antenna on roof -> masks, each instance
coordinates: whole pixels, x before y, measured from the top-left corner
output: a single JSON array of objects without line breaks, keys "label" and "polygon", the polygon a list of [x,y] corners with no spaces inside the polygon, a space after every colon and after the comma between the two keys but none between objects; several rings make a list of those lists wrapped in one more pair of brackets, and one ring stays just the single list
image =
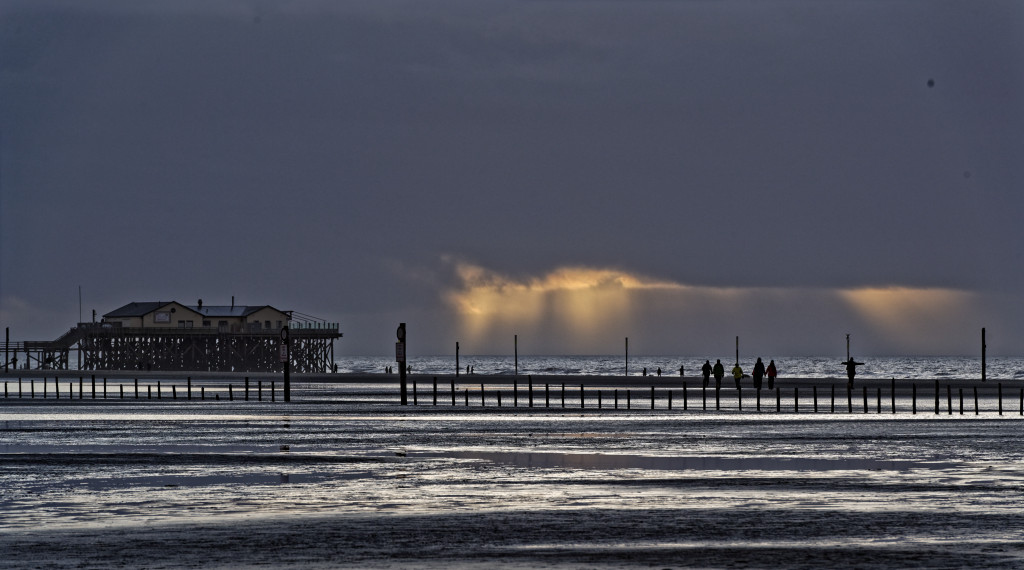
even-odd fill
[{"label": "antenna on roof", "polygon": [[235,298],[233,295],[231,298],[231,307],[233,310],[235,303]]},{"label": "antenna on roof", "polygon": [[198,300],[198,306],[197,308],[201,310],[202,308],[203,302],[201,298],[199,299]]}]

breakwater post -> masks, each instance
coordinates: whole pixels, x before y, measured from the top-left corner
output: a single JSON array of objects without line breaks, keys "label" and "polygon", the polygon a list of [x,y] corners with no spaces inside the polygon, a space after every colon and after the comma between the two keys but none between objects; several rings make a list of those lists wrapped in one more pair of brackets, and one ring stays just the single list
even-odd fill
[{"label": "breakwater post", "polygon": [[916,416],[916,412],[917,404],[916,406],[917,398],[917,394],[916,383],[912,383],[912,414]]},{"label": "breakwater post", "polygon": [[451,401],[453,408],[456,404],[455,381],[453,377],[450,384]]},{"label": "breakwater post", "polygon": [[975,415],[979,415],[978,393],[978,392],[976,385],[973,389],[974,399]]},{"label": "breakwater post", "polygon": [[437,407],[437,397],[438,393],[437,382],[437,378],[435,375],[433,378],[433,405]]},{"label": "breakwater post", "polygon": [[868,412],[868,403],[867,386],[863,386],[862,388],[863,398],[863,409],[865,414],[869,413]]},{"label": "breakwater post", "polygon": [[1003,416],[1002,395],[1002,386],[1001,382],[997,384],[998,390],[998,415]]},{"label": "breakwater post", "polygon": [[249,401],[249,378],[247,375],[244,379],[244,401]]},{"label": "breakwater post", "polygon": [[688,401],[687,386],[685,382],[683,384],[683,409],[685,412],[688,408]]},{"label": "breakwater post", "polygon": [[892,413],[895,414],[896,412],[896,389],[895,380],[896,379],[892,378],[891,389],[891,403]]},{"label": "breakwater post", "polygon": [[781,389],[780,387],[776,387],[776,409],[777,413],[781,412]]},{"label": "breakwater post", "polygon": [[877,390],[876,412],[877,414],[881,414],[881,403],[882,395],[880,386]]},{"label": "breakwater post", "polygon": [[794,413],[799,413],[799,391],[798,387],[794,387]]},{"label": "breakwater post", "polygon": [[958,389],[959,395],[959,415],[963,415],[964,411],[963,402],[963,389],[962,387]]},{"label": "breakwater post", "polygon": [[948,383],[947,386],[947,415],[952,415],[951,394],[951,387]]},{"label": "breakwater post", "polygon": [[532,375],[528,375],[528,407],[533,408],[534,406],[533,396],[533,392]]},{"label": "breakwater post", "polygon": [[986,382],[986,332],[985,328],[982,328],[982,343],[981,352],[982,350],[981,359],[981,365],[982,374],[981,376],[982,382]]},{"label": "breakwater post", "polygon": [[940,388],[938,379],[935,382],[935,399],[934,406],[935,408],[934,412],[937,416],[940,413],[939,408],[940,407],[939,400],[940,397],[939,392],[939,388]]},{"label": "breakwater post", "polygon": [[192,387],[191,376],[187,377],[187,400],[191,400],[192,398]]},{"label": "breakwater post", "polygon": [[831,413],[835,413],[835,384],[831,385],[831,405],[830,409]]},{"label": "breakwater post", "polygon": [[651,403],[651,410],[655,410],[655,387],[651,385],[651,399],[650,397]]},{"label": "breakwater post", "polygon": [[812,388],[813,400],[813,409],[816,414],[818,411],[818,402],[817,387],[815,384]]}]

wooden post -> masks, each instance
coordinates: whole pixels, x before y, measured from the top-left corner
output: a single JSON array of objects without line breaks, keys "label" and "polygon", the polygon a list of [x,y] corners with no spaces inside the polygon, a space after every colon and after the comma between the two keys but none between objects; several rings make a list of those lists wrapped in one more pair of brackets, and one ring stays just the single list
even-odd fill
[{"label": "wooden post", "polygon": [[597,394],[598,398],[598,409],[602,409],[602,390],[598,390]]},{"label": "wooden post", "polygon": [[939,403],[940,394],[939,396],[939,382],[937,379],[935,382],[935,413],[937,416],[940,412],[939,411],[940,404]]},{"label": "wooden post", "polygon": [[706,387],[702,385],[702,410],[706,411],[707,409]]},{"label": "wooden post", "polygon": [[456,404],[455,386],[455,382],[454,377],[451,381],[450,385],[451,399],[453,408]]},{"label": "wooden post", "polygon": [[518,385],[517,378],[514,378],[513,395],[513,399],[514,407],[518,407]]},{"label": "wooden post", "polygon": [[34,378],[30,378],[30,391],[31,399],[34,399]]},{"label": "wooden post", "polygon": [[776,389],[776,408],[777,413],[781,413],[781,388],[777,386]]},{"label": "wooden post", "polygon": [[737,390],[737,396],[738,410],[742,412],[742,389],[738,387]]},{"label": "wooden post", "polygon": [[831,385],[831,404],[830,411],[831,413],[835,413],[835,384]]},{"label": "wooden post", "polygon": [[653,385],[651,388],[651,410],[655,410],[655,388]]},{"label": "wooden post", "polygon": [[998,415],[1003,416],[1002,395],[1002,386],[1001,382],[997,384],[998,390]]},{"label": "wooden post", "polygon": [[205,401],[205,386],[201,386],[201,400]]},{"label": "wooden post", "polygon": [[985,328],[982,328],[982,368],[982,382],[986,382],[986,374],[987,370],[986,361],[986,332]]},{"label": "wooden post", "polygon": [[[550,393],[549,384],[545,382],[545,408],[550,408]],[[563,390],[563,408],[564,406],[564,389]],[[562,387],[564,388],[564,383]]]},{"label": "wooden post", "polygon": [[484,385],[485,384],[481,383],[481,406],[484,407],[486,406],[485,400],[485,396]]},{"label": "wooden post", "polygon": [[120,397],[123,401],[124,397],[123,388],[123,384],[119,384]]},{"label": "wooden post", "polygon": [[584,407],[584,386],[582,383],[580,386],[580,406],[582,410]]},{"label": "wooden post", "polygon": [[798,413],[799,411],[799,396],[798,387],[794,387],[794,413]]},{"label": "wooden post", "polygon": [[627,389],[626,393],[627,405],[627,410],[631,409],[631,390]]},{"label": "wooden post", "polygon": [[534,405],[533,396],[533,392],[532,375],[528,375],[528,407],[532,408]]},{"label": "wooden post", "polygon": [[688,399],[687,386],[685,382],[683,384],[683,409],[685,412],[688,408]]},{"label": "wooden post", "polygon": [[881,391],[880,386],[877,390],[876,411],[877,415],[881,413]]},{"label": "wooden post", "polygon": [[628,373],[629,368],[628,349],[628,337],[625,337],[625,375],[628,379],[629,371]]},{"label": "wooden post", "polygon": [[158,379],[157,389],[157,393],[158,399],[162,399],[162,394],[161,383]]},{"label": "wooden post", "polygon": [[172,399],[175,399],[176,401],[176,386],[174,385],[172,385]]},{"label": "wooden post", "polygon": [[517,376],[518,374],[518,337],[517,333],[514,337],[514,375]]},{"label": "wooden post", "polygon": [[891,409],[893,414],[897,413],[896,412],[896,391],[895,380],[893,377],[891,387]]},{"label": "wooden post", "polygon": [[468,407],[469,405],[469,399],[468,388],[464,389],[464,396],[465,406]]},{"label": "wooden post", "polygon": [[761,399],[761,390],[759,389],[757,390],[756,391],[756,411],[760,413],[761,407],[760,408]]},{"label": "wooden post", "polygon": [[864,414],[868,413],[868,404],[867,391],[867,387],[866,385],[862,387],[863,397],[863,402]]},{"label": "wooden post", "polygon": [[435,375],[433,378],[433,405],[437,407],[437,397],[438,393],[437,382],[437,378]]},{"label": "wooden post", "polygon": [[192,391],[191,376],[187,377],[187,400],[191,400],[192,398]]},{"label": "wooden post", "polygon": [[270,387],[270,391],[271,401],[276,403],[276,399],[275,380],[271,380]]},{"label": "wooden post", "polygon": [[565,395],[566,391],[565,387],[565,383],[561,383],[561,406],[564,410],[565,406]]},{"label": "wooden post", "polygon": [[103,379],[103,399],[107,399],[107,379],[105,376]]},{"label": "wooden post", "polygon": [[[81,375],[79,378],[79,399],[81,400],[83,397],[83,378]],[[19,395],[20,393],[20,378],[19,380]]]},{"label": "wooden post", "polygon": [[816,414],[818,411],[818,402],[817,387],[815,384],[812,388],[813,400],[813,409]]},{"label": "wooden post", "polygon": [[1024,417],[1024,388],[1021,388],[1020,393],[1020,415]]},{"label": "wooden post", "polygon": [[262,401],[262,379],[258,379],[258,401]]},{"label": "wooden post", "polygon": [[975,415],[979,415],[978,394],[977,388],[976,385],[973,389],[974,395],[974,399]]},{"label": "wooden post", "polygon": [[417,381],[415,377],[413,379],[413,402],[414,406],[418,405],[417,386]]},{"label": "wooden post", "polygon": [[134,379],[135,399],[139,399],[138,384],[138,379],[136,378]]},{"label": "wooden post", "polygon": [[91,375],[91,383],[92,399],[96,399],[96,388],[95,375]]},{"label": "wooden post", "polygon": [[716,411],[720,410],[720,387],[716,386],[715,393],[715,401]]},{"label": "wooden post", "polygon": [[959,415],[963,415],[964,410],[963,403],[963,389],[961,386],[959,389],[958,387],[959,397]]},{"label": "wooden post", "polygon": [[250,388],[249,385],[249,378],[247,375],[244,380],[244,401],[249,401],[249,392]]},{"label": "wooden post", "polygon": [[614,409],[618,410],[618,389],[614,389]]},{"label": "wooden post", "polygon": [[952,415],[951,396],[951,387],[948,383],[947,386],[947,408],[948,414],[946,415]]},{"label": "wooden post", "polygon": [[151,400],[152,398],[152,387],[151,385],[147,385],[147,399]]},{"label": "wooden post", "polygon": [[228,387],[229,389],[229,401],[233,401],[233,385],[231,384],[230,383]]},{"label": "wooden post", "polygon": [[852,387],[849,382],[846,385],[847,397],[848,409],[848,413],[852,413]]},{"label": "wooden post", "polygon": [[672,410],[672,391],[670,388],[667,393],[667,408],[668,410]]},{"label": "wooden post", "polygon": [[460,367],[459,356],[460,348],[458,340],[456,343],[455,352],[456,367],[455,370],[455,377],[458,378],[460,371],[461,365]]},{"label": "wooden post", "polygon": [[497,392],[497,404],[499,408],[502,407],[501,392],[500,388]]},{"label": "wooden post", "polygon": [[912,415],[916,415],[916,407],[917,396],[916,383],[912,383]]}]

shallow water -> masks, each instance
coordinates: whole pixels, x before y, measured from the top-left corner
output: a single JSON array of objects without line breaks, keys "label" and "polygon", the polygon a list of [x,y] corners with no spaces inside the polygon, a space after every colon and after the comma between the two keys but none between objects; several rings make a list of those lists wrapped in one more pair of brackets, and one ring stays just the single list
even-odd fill
[{"label": "shallow water", "polygon": [[61,401],[0,404],[0,567],[230,567],[264,565],[279,567],[608,567],[833,566],[1020,567],[1024,560],[1024,453],[1018,416],[875,415],[707,412],[438,407],[402,407],[350,399],[291,402],[129,402],[107,405]]}]

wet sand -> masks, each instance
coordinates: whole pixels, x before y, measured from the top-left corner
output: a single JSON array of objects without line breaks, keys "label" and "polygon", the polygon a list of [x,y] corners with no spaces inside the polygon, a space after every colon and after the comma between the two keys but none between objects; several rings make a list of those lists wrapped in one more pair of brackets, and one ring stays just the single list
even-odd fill
[{"label": "wet sand", "polygon": [[[598,409],[590,398],[585,409],[514,407],[473,406],[396,406],[397,376],[370,375],[338,383],[336,377],[298,382],[294,401],[158,400],[0,399],[0,568],[214,568],[269,567],[428,568],[841,567],[1016,568],[1024,564],[1024,455],[1019,415],[971,414],[911,414],[907,406],[892,414],[862,413],[756,412],[727,409],[694,413],[676,408]],[[220,391],[225,379],[194,379],[194,385]],[[649,378],[640,378],[636,390],[649,395]],[[485,392],[508,381],[491,377]],[[456,385],[466,391],[487,377]]]}]

